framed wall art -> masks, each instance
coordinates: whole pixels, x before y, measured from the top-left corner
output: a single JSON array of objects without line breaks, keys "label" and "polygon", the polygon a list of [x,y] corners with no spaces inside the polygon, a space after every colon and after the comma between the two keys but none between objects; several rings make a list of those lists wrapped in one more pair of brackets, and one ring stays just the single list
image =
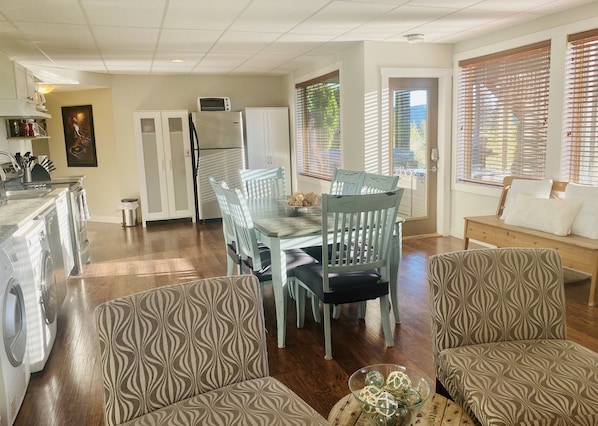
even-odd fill
[{"label": "framed wall art", "polygon": [[97,167],[97,160],[92,109],[91,104],[82,106],[74,106],[62,107],[62,114],[65,139],[67,163],[68,167]]}]

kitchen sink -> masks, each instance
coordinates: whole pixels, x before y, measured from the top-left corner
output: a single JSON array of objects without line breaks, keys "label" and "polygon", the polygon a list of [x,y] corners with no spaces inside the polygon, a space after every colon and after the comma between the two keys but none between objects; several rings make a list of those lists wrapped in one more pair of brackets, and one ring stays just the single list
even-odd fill
[{"label": "kitchen sink", "polygon": [[53,190],[45,188],[43,189],[32,189],[14,190],[10,190],[6,191],[6,195],[8,200],[32,199],[37,198],[41,198],[49,194]]}]

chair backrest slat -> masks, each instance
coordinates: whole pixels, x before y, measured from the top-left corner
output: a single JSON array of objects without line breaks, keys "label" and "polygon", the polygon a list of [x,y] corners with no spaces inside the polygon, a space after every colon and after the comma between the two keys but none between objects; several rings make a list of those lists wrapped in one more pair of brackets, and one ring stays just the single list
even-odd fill
[{"label": "chair backrest slat", "polygon": [[373,173],[365,172],[361,189],[361,194],[368,194],[392,191],[396,190],[399,180],[399,176],[393,176],[377,174]]},{"label": "chair backrest slat", "polygon": [[332,195],[355,195],[359,194],[362,186],[365,175],[364,172],[337,168],[333,174],[329,193]]},{"label": "chair backrest slat", "polygon": [[229,189],[224,191],[227,203],[236,228],[236,232],[238,239],[239,253],[244,260],[251,258],[254,270],[258,270],[262,269],[261,257],[260,257],[257,238],[252,218],[244,196],[239,189]]},{"label": "chair backrest slat", "polygon": [[236,248],[237,237],[235,224],[230,212],[224,191],[228,186],[225,181],[217,182],[215,178],[212,175],[209,179],[211,185],[213,189],[221,212],[223,227],[223,232],[226,244],[234,244]]},{"label": "chair backrest slat", "polygon": [[287,195],[286,188],[286,183],[285,170],[282,166],[278,168],[264,169],[243,169],[239,170],[243,195],[247,198],[282,198]]}]

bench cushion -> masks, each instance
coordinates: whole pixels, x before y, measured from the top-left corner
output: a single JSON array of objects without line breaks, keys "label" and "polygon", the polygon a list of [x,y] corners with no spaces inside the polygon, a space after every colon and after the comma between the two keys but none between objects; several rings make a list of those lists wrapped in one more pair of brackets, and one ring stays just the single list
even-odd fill
[{"label": "bench cushion", "polygon": [[264,377],[234,384],[198,395],[149,413],[123,424],[129,426],[155,426],[159,425],[180,426],[200,425],[204,426],[241,425],[253,425],[257,426],[270,425],[329,425],[329,423],[287,387],[272,377]]},{"label": "bench cushion", "polygon": [[437,376],[451,395],[455,397],[455,401],[482,424],[487,426],[500,425],[598,425],[598,354],[574,342],[556,339],[540,339],[488,343],[445,349],[438,354]]}]

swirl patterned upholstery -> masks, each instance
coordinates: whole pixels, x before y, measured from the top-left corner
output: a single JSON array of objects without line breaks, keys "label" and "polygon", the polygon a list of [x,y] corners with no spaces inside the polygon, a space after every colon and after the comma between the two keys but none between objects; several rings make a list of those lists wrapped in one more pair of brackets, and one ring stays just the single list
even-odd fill
[{"label": "swirl patterned upholstery", "polygon": [[107,302],[97,307],[95,311],[104,389],[104,408],[106,425],[222,425],[226,424],[253,425],[328,425],[325,419],[276,379],[269,377],[262,301],[257,278],[249,275],[211,278],[183,284],[162,287]]},{"label": "swirl patterned upholstery", "polygon": [[431,288],[431,302],[433,349],[438,391],[446,390],[451,397],[482,425],[598,425],[598,355],[584,347],[566,339],[565,302],[561,261],[557,252],[551,249],[518,249],[504,248],[463,251],[431,256],[428,260],[428,276]]}]

